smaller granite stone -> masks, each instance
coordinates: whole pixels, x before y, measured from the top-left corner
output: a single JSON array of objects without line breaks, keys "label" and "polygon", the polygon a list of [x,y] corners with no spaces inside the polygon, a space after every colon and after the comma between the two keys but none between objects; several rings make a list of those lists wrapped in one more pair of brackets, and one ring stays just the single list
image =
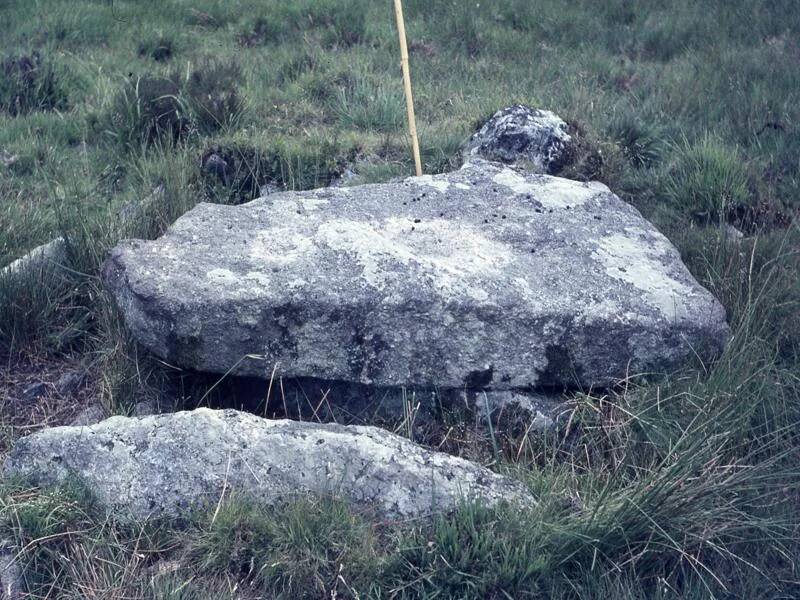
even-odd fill
[{"label": "smaller granite stone", "polygon": [[534,109],[523,105],[513,105],[499,111],[473,135],[466,149],[467,160],[477,157],[509,164],[524,163],[531,171],[550,174],[556,174],[573,161],[575,154],[575,143],[568,131],[567,123],[551,111]]},{"label": "smaller granite stone", "polygon": [[58,427],[44,430],[17,441],[4,466],[5,475],[25,476],[36,485],[55,485],[75,476],[86,485],[100,504],[115,512],[120,518],[177,515],[191,509],[212,506],[227,492],[236,492],[268,505],[307,495],[340,497],[357,506],[372,509],[385,518],[406,518],[453,510],[465,501],[478,501],[490,507],[502,502],[535,503],[524,485],[466,460],[429,450],[379,428],[265,419],[233,410],[199,410],[138,418],[116,416],[90,427]]}]

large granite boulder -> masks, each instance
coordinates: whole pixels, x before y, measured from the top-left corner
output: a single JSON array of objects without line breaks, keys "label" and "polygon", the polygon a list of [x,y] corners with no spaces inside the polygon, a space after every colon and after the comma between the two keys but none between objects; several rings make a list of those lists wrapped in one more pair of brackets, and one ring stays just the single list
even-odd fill
[{"label": "large granite boulder", "polygon": [[139,418],[113,417],[91,427],[60,427],[47,429],[17,441],[4,466],[5,475],[24,476],[39,485],[54,485],[74,476],[84,483],[102,505],[123,517],[171,516],[218,502],[223,493],[235,493],[269,505],[306,495],[333,495],[388,517],[417,517],[433,512],[449,511],[463,501],[478,501],[490,507],[504,501],[532,504],[534,500],[523,485],[466,460],[425,449],[405,439],[378,428],[319,424],[286,420],[274,421],[232,410],[221,411],[199,410]]},{"label": "large granite boulder", "polygon": [[515,389],[548,386],[607,386],[631,374],[672,371],[697,357],[709,361],[720,352],[729,333],[723,308],[688,272],[674,246],[636,211],[599,183],[583,183],[542,175],[522,175],[502,165],[478,161],[446,175],[417,177],[396,183],[275,194],[240,206],[201,204],[176,221],[164,236],[154,241],[129,240],[117,245],[104,267],[103,276],[135,337],[153,353],[173,364],[201,371],[267,377],[276,375],[356,382],[378,386]]},{"label": "large granite boulder", "polygon": [[474,157],[511,164],[516,163],[524,164],[527,169],[542,173],[556,174],[573,161],[576,153],[576,142],[570,135],[567,123],[551,111],[536,109],[522,105],[513,105],[498,111],[474,134],[467,145],[465,154],[468,160]]}]

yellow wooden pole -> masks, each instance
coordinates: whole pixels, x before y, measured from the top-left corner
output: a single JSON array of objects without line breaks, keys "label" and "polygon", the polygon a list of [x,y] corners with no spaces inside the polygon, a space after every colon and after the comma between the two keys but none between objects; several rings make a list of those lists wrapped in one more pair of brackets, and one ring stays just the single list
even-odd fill
[{"label": "yellow wooden pole", "polygon": [[422,170],[418,138],[417,133],[415,115],[412,92],[408,52],[402,5],[402,0],[394,0],[401,54],[401,65],[404,83],[405,93],[407,108],[409,129],[411,137],[413,154],[417,176],[422,176]]}]

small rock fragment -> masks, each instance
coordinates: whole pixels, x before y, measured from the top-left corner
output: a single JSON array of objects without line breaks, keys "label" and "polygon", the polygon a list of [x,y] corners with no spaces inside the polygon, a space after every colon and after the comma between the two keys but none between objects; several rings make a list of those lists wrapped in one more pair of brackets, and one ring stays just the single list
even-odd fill
[{"label": "small rock fragment", "polygon": [[94,404],[89,406],[82,411],[71,421],[70,425],[76,427],[93,425],[100,422],[106,418],[106,412],[104,408],[98,404]]},{"label": "small rock fragment", "polygon": [[359,175],[347,166],[341,174],[341,175],[332,180],[329,186],[333,188],[344,187],[352,184],[358,179]]},{"label": "small rock fragment", "polygon": [[137,417],[150,416],[148,415],[158,414],[159,411],[155,401],[151,400],[144,400],[135,404],[133,412],[133,416]]},{"label": "small rock fragment", "polygon": [[260,186],[259,191],[260,196],[263,197],[271,195],[282,191],[280,186],[272,183],[267,183]]},{"label": "small rock fragment", "polygon": [[0,150],[0,164],[7,168],[10,168],[19,161],[19,155],[11,154],[4,150]]},{"label": "small rock fragment", "polygon": [[739,244],[744,238],[744,234],[738,229],[734,226],[727,223],[724,227],[724,233],[726,240],[734,244]]},{"label": "small rock fragment", "polygon": [[8,278],[19,281],[32,277],[45,270],[63,265],[67,259],[67,244],[63,237],[58,237],[50,242],[34,249],[27,254],[16,260],[0,270],[0,278]]},{"label": "small rock fragment", "polygon": [[26,402],[32,402],[36,400],[45,394],[47,390],[46,384],[42,382],[35,382],[24,389],[22,393],[22,400]]},{"label": "small rock fragment", "polygon": [[16,560],[16,552],[13,544],[7,540],[0,540],[0,599],[5,600],[21,600],[23,587],[21,568]]},{"label": "small rock fragment", "polygon": [[61,375],[55,383],[55,388],[58,394],[62,396],[66,396],[76,391],[83,381],[84,377],[84,374],[78,371],[68,371]]},{"label": "small rock fragment", "polygon": [[526,415],[530,425],[530,429],[534,431],[547,431],[553,429],[562,418],[564,413],[564,403],[560,395],[549,395],[541,393],[532,393],[517,391],[489,391],[468,394],[468,400],[475,408],[479,416],[485,420],[489,418],[495,421],[505,412],[516,411],[516,414],[522,413]]},{"label": "small rock fragment", "polygon": [[229,180],[232,176],[231,169],[227,161],[218,154],[214,152],[212,152],[202,158],[202,169],[204,173],[215,177],[224,185],[229,185]]}]

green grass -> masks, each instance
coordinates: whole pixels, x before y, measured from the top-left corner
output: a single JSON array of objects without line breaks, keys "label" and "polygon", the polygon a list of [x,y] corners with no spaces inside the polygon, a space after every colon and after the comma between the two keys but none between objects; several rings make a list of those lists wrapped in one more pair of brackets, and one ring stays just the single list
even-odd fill
[{"label": "green grass", "polygon": [[[219,512],[179,521],[122,524],[100,511],[82,489],[38,490],[10,480],[0,483],[0,534],[18,550],[31,597],[158,598],[358,597],[391,598],[788,598],[800,596],[800,443],[800,232],[796,218],[800,202],[800,14],[793,0],[625,1],[508,0],[473,2],[405,0],[422,155],[426,173],[458,167],[462,142],[495,110],[518,101],[554,111],[570,122],[579,139],[578,160],[565,175],[603,181],[657,225],[676,244],[692,273],[725,305],[734,335],[723,358],[650,383],[634,382],[605,394],[572,394],[569,427],[539,438],[502,422],[489,433],[460,409],[445,413],[439,428],[414,432],[416,440],[485,462],[526,482],[541,502],[522,511],[465,506],[453,516],[432,522],[382,523],[331,498],[266,509],[235,498],[224,501]],[[142,353],[126,332],[99,281],[100,264],[121,237],[153,238],[198,201],[237,203],[254,198],[263,184],[300,190],[328,184],[349,165],[367,183],[412,173],[392,4],[347,0],[280,2],[276,0],[113,0],[8,0],[0,10],[0,267],[59,234],[69,241],[70,268],[33,274],[29,281],[0,280],[0,357],[9,370],[26,357],[83,358],[98,368],[98,394],[114,412],[126,413],[144,396],[191,407],[209,385],[172,372]],[[201,171],[201,157],[220,152],[236,167],[224,182]],[[36,53],[41,59],[33,77],[13,65]],[[748,234],[737,243],[724,232],[727,223]],[[0,416],[3,440],[17,434]]]},{"label": "green grass", "polygon": [[723,222],[731,207],[749,205],[751,195],[748,184],[748,172],[742,158],[735,150],[727,147],[708,136],[692,144],[685,142],[676,149],[674,163],[669,172],[665,192],[667,199],[687,213],[692,213],[702,220],[709,222]]}]

